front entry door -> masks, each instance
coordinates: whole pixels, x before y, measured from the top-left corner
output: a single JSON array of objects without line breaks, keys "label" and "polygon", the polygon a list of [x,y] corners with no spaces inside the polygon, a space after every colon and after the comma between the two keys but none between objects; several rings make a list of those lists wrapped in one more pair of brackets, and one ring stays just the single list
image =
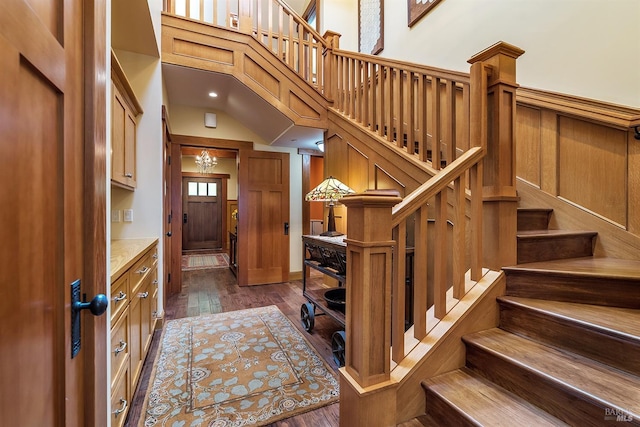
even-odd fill
[{"label": "front entry door", "polygon": [[239,176],[238,266],[238,285],[252,285],[283,282],[288,280],[289,266],[289,153],[284,153],[241,150]]},{"label": "front entry door", "polygon": [[183,250],[211,249],[216,250],[222,249],[223,241],[223,223],[225,219],[223,215],[222,178],[207,178],[183,177]]},{"label": "front entry door", "polygon": [[[94,366],[93,340],[84,339],[77,357],[71,358],[71,283],[81,280],[81,290],[91,300],[96,284],[88,280],[83,257],[88,252],[95,263],[106,262],[104,247],[85,247],[84,234],[92,229],[92,220],[85,218],[86,209],[94,200],[85,200],[85,188],[100,182],[85,182],[85,147],[85,129],[83,53],[92,52],[93,28],[83,34],[83,2],[79,0],[52,0],[46,1],[2,0],[0,6],[0,168],[0,221],[2,225],[0,251],[0,402],[1,424],[9,426],[81,426],[94,424],[95,396],[89,385],[106,370],[106,366]],[[94,318],[83,309],[81,328],[84,336],[95,328]],[[105,409],[102,417],[106,419],[106,396],[101,396]],[[100,346],[102,353],[106,352],[104,341]],[[84,40],[89,44],[85,51]],[[100,390],[107,386],[103,381]]]}]

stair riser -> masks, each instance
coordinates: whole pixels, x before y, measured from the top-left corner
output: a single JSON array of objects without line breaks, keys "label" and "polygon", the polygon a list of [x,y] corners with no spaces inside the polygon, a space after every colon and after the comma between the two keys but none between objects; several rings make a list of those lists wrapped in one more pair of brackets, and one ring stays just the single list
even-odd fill
[{"label": "stair riser", "polygon": [[517,215],[517,231],[542,230],[546,230],[548,227],[549,219],[550,215],[550,211],[546,210],[518,210]]},{"label": "stair riser", "polygon": [[500,328],[558,348],[566,349],[570,351],[601,362],[636,375],[640,375],[640,360],[637,356],[640,352],[640,339],[635,339],[610,331],[595,329],[569,319],[555,317],[551,315],[530,310],[524,307],[500,302]]},{"label": "stair riser", "polygon": [[427,413],[437,424],[442,426],[447,425],[462,427],[477,427],[480,425],[470,421],[460,412],[455,407],[451,406],[438,394],[429,389],[426,389],[426,403]]},{"label": "stair riser", "polygon": [[543,261],[593,256],[593,236],[589,234],[588,235],[566,236],[554,236],[552,235],[543,237],[519,236],[517,242],[517,260],[518,264]]},{"label": "stair riser", "polygon": [[479,373],[495,383],[516,394],[561,420],[571,425],[575,425],[578,420],[581,427],[594,426],[602,426],[604,422],[605,412],[608,408],[570,388],[556,383],[545,377],[522,368],[475,346],[467,344],[467,367]]},{"label": "stair riser", "polygon": [[512,296],[600,305],[627,308],[640,308],[640,283],[636,280],[631,280],[584,276],[562,275],[554,275],[550,273],[519,270],[505,270],[507,277],[506,294]]}]

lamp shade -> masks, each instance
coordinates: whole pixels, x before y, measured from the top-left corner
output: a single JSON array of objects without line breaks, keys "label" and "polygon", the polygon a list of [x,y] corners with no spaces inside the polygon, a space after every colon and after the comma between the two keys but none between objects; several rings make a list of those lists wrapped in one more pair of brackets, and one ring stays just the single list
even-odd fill
[{"label": "lamp shade", "polygon": [[323,201],[334,202],[349,194],[356,193],[351,188],[334,177],[330,176],[323,181],[306,195],[305,200],[308,201]]},{"label": "lamp shade", "polygon": [[316,201],[329,202],[329,214],[328,218],[327,231],[321,233],[321,236],[327,236],[331,237],[343,235],[343,233],[336,231],[335,218],[333,207],[334,207],[334,202],[349,194],[355,193],[356,192],[335,178],[331,176],[323,181],[305,196],[305,201]]}]

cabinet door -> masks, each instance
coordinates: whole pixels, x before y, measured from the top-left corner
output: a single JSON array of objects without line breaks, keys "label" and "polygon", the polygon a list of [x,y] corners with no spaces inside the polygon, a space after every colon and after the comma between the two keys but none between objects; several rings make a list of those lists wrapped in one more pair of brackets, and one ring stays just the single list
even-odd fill
[{"label": "cabinet door", "polygon": [[112,100],[112,145],[111,178],[113,182],[126,185],[125,170],[125,125],[127,118],[126,104],[120,95],[115,85],[111,86],[113,95]]},{"label": "cabinet door", "polygon": [[132,297],[129,307],[130,327],[129,341],[130,345],[130,383],[132,394],[135,390],[138,378],[141,371],[143,359],[142,357],[141,338],[142,313],[141,308],[141,299],[138,293],[135,293]]},{"label": "cabinet door", "polygon": [[[147,280],[140,293],[139,293],[141,309],[141,325],[140,329],[141,341],[141,354],[143,359],[147,352],[151,341],[151,316],[153,309],[152,303],[153,299],[152,280]],[[153,278],[156,272],[152,272],[153,274],[149,278]]]},{"label": "cabinet door", "polygon": [[125,121],[124,150],[124,174],[127,185],[136,188],[136,119],[127,108]]},{"label": "cabinet door", "polygon": [[128,105],[116,86],[112,85],[113,96],[112,103],[112,182],[124,187],[132,189],[136,186],[136,119],[132,113]]}]

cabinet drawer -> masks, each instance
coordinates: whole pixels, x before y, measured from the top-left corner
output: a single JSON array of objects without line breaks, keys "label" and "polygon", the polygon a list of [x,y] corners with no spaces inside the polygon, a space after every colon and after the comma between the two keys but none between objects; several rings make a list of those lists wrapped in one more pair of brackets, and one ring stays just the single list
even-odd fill
[{"label": "cabinet drawer", "polygon": [[110,348],[111,360],[111,386],[113,392],[116,380],[123,370],[129,366],[130,350],[129,314],[127,310],[118,320],[116,324],[112,326]]},{"label": "cabinet drawer", "polygon": [[123,427],[129,408],[131,395],[129,385],[129,371],[128,367],[122,371],[120,376],[118,376],[116,383],[116,387],[113,389],[111,397],[111,427]]},{"label": "cabinet drawer", "polygon": [[138,290],[144,279],[148,277],[154,268],[154,260],[151,255],[156,252],[153,250],[146,253],[140,260],[136,262],[130,270],[130,278],[129,276],[130,284],[130,288],[133,296]]},{"label": "cabinet drawer", "polygon": [[110,319],[112,324],[124,310],[129,302],[129,274],[125,273],[111,285],[111,296],[110,300],[111,304],[111,315]]}]

